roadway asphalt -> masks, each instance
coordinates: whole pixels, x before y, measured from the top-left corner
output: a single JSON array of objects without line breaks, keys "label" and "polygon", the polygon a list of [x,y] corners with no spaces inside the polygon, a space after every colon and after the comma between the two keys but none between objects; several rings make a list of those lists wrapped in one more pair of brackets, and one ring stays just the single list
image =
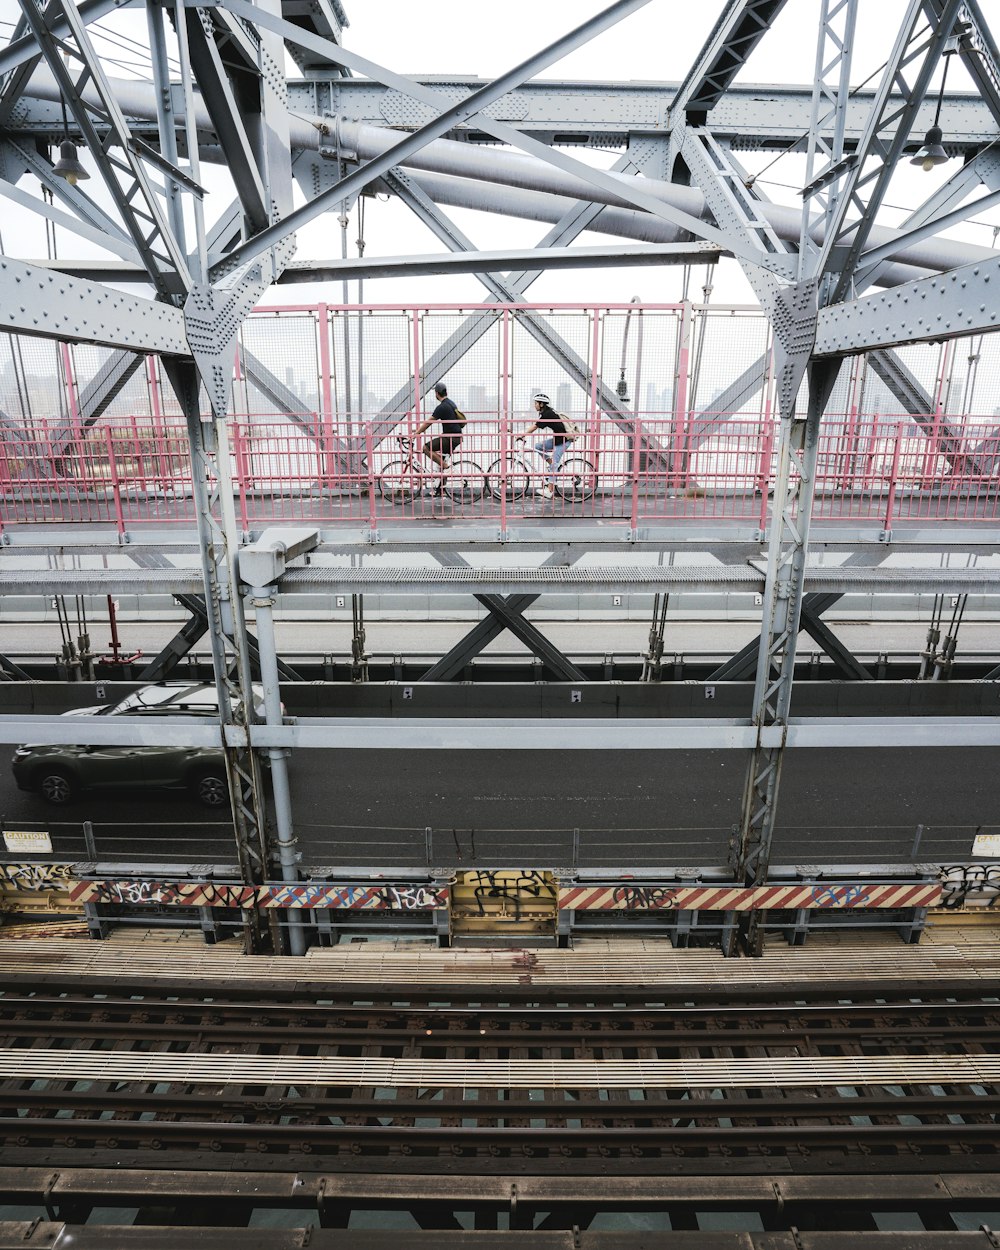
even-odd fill
[{"label": "roadway asphalt", "polygon": [[[579,863],[622,868],[724,864],[730,830],[739,813],[746,760],[732,752],[485,752],[302,750],[292,763],[293,806],[304,862],[311,865],[418,866],[424,862],[425,828],[432,828],[431,862],[436,866],[539,866],[571,863],[574,828],[579,829]],[[968,860],[975,828],[1000,832],[1000,779],[995,750],[945,749],[789,751],[783,769],[773,862],[793,864]],[[17,791],[7,770],[0,780],[0,815],[6,828],[43,828],[52,834],[55,857],[86,858],[81,822],[92,820],[101,860],[153,863],[233,863],[230,829],[181,791],[139,791],[83,795],[66,808],[55,809],[36,796]],[[913,855],[917,826],[926,826]]]},{"label": "roadway asphalt", "polygon": [[[571,863],[574,829],[579,829],[579,863],[618,868],[724,864],[731,828],[739,816],[747,760],[735,752],[481,752],[302,750],[292,760],[293,808],[305,864],[415,866],[424,863],[426,828],[431,828],[431,863],[437,866],[531,866]],[[790,864],[967,860],[976,827],[1000,832],[1000,775],[993,750],[919,749],[788,751],[783,768],[773,862]],[[231,863],[235,860],[230,829],[181,791],[85,794],[64,810],[50,807],[35,795],[21,793],[6,768],[0,771],[0,819],[6,828],[45,828],[51,832],[56,856],[87,859],[80,825],[93,821],[101,860],[152,863]],[[642,652],[649,632],[646,621],[548,621],[540,624],[558,645],[569,652]],[[469,629],[468,621],[369,623],[369,646],[389,651],[439,654]],[[915,655],[922,646],[927,624],[914,621],[833,622],[837,634],[858,653],[896,650]],[[757,632],[751,621],[669,622],[668,649],[730,654]],[[333,630],[349,648],[349,623],[305,621],[279,624],[280,650],[334,650]],[[41,652],[59,635],[53,622],[4,624],[4,648],[15,652],[22,636]],[[997,628],[992,622],[967,621],[961,636],[964,652],[996,650]],[[151,651],[172,635],[177,623],[159,620],[124,627],[142,633],[142,645]],[[514,652],[520,644],[505,634],[495,645]]]}]

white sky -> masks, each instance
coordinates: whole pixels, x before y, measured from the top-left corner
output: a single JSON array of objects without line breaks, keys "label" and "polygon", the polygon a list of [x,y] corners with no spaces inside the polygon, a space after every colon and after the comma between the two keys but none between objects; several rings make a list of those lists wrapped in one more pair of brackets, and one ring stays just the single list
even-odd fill
[{"label": "white sky", "polygon": [[[344,0],[350,23],[344,38],[346,46],[400,73],[495,77],[607,6],[590,0],[507,0],[501,5],[470,4],[468,0],[435,0],[416,6],[409,0]],[[683,77],[722,9],[722,0],[698,4],[655,0],[549,69],[541,77],[618,82],[631,80],[676,81]],[[672,301],[680,296],[680,268],[647,268],[545,274],[531,287],[530,298],[540,301]],[[804,84],[812,79],[819,0],[790,0],[741,76],[741,82]],[[401,204],[367,200],[365,214],[365,255],[370,256],[439,252],[444,248]],[[479,301],[486,293],[474,275],[446,278],[391,279],[365,282],[364,299],[379,302]],[[865,0],[852,79],[856,86],[880,66],[890,51],[905,0]],[[544,235],[547,226],[456,209],[445,210],[481,248],[530,247]],[[759,184],[777,202],[796,203],[804,167],[800,157],[742,153],[739,157],[753,174],[769,165]],[[953,161],[928,175],[903,164],[888,196],[887,224],[900,220],[957,167]],[[329,214],[300,233],[298,258],[323,259],[341,255],[340,228]],[[9,254],[29,257],[44,254],[44,238],[36,225],[21,225],[23,219],[3,205],[3,241]],[[263,302],[268,305],[341,300],[342,285],[338,283],[274,287]],[[714,298],[718,303],[753,300],[736,262],[724,261],[716,272]],[[1000,225],[1000,210],[981,215],[984,224],[962,226],[953,236],[986,246],[993,244],[992,224]],[[144,37],[143,15],[121,13],[103,23],[121,22],[134,37]],[[94,251],[61,231],[59,254],[94,255]],[[574,151],[573,156],[610,165],[619,154]],[[961,89],[969,85],[957,63],[950,70],[949,87]],[[210,196],[208,219],[229,200],[229,190]],[[0,0],[0,17],[11,21],[18,12],[16,0]],[[355,255],[358,227],[355,210],[347,231],[350,255]],[[691,292],[697,296],[704,279],[704,268],[696,269]],[[584,236],[587,241],[609,244],[609,236]],[[350,299],[357,299],[357,283],[350,284]],[[214,187],[212,171],[204,172],[207,184]]]}]

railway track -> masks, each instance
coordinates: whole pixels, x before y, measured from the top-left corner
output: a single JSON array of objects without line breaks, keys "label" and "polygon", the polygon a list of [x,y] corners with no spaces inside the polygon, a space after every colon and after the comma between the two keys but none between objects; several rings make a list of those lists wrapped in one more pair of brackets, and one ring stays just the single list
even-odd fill
[{"label": "railway track", "polygon": [[[160,1248],[327,1245],[359,1250],[396,1250],[400,1244],[475,1250],[511,1244],[578,1250],[651,1245],[630,1220],[653,1218],[656,1246],[813,1250],[845,1246],[995,1247],[1000,1217],[1000,946],[978,937],[911,948],[841,944],[819,953],[779,952],[753,965],[698,953],[593,948],[578,963],[565,952],[330,951],[302,960],[240,959],[230,951],[45,941],[0,949],[0,1205],[32,1218],[0,1220],[0,1250],[10,1246]],[[902,1214],[902,1228],[924,1228],[919,1244],[882,1229]],[[370,1213],[392,1211],[402,1232],[370,1228]],[[290,1232],[259,1234],[254,1225],[274,1218]],[[742,1232],[724,1233],[718,1221],[735,1220]]]},{"label": "railway track", "polygon": [[219,986],[208,999],[188,988],[184,994],[27,991],[11,986],[0,995],[0,1149],[52,1164],[87,1155],[164,1158],[164,1152],[218,1166],[220,1155],[253,1159],[253,1167],[285,1167],[322,1160],[348,1171],[389,1164],[400,1171],[481,1172],[503,1165],[545,1173],[590,1169],[627,1174],[771,1164],[800,1168],[808,1160],[842,1172],[864,1165],[905,1170],[928,1153],[943,1170],[1000,1164],[1000,1003],[974,995],[823,1003],[598,1006],[584,1001],[554,1007],[452,1000],[437,1007],[357,1003],[345,995],[278,1003],[231,1001]]}]

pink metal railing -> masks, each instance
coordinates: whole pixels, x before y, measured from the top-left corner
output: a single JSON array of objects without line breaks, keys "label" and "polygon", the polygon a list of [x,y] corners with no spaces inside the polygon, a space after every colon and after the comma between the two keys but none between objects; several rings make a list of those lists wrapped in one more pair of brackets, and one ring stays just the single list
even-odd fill
[{"label": "pink metal railing", "polygon": [[[697,439],[683,414],[640,414],[628,427],[599,413],[567,451],[564,465],[576,465],[576,474],[560,476],[553,501],[540,498],[547,467],[517,435],[529,425],[525,417],[470,411],[466,433],[441,495],[425,493],[439,484],[437,469],[418,451],[407,457],[397,439],[415,437],[416,416],[406,416],[387,432],[361,414],[336,422],[308,412],[297,418],[249,417],[231,423],[231,469],[238,517],[245,528],[281,520],[380,525],[429,517],[497,521],[502,530],[521,516],[613,520],[633,528],[645,522],[701,520],[754,522],[764,529],[771,511],[776,431],[772,421],[700,417]],[[0,429],[0,525],[88,522],[123,530],[143,524],[190,524],[194,518],[190,461],[183,420],[163,415],[121,418],[79,432],[63,421],[37,422],[27,431]],[[967,423],[952,415],[918,426],[910,420],[864,416],[851,412],[826,418],[820,437],[814,516],[825,521],[865,520],[888,528],[904,520],[996,522],[1000,489],[1000,421]],[[518,468],[521,454],[529,471]]]}]

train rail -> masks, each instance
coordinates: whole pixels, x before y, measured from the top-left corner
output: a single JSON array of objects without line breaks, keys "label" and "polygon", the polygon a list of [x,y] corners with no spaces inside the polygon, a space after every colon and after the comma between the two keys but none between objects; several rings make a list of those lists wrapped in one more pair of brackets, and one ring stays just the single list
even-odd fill
[{"label": "train rail", "polygon": [[796,1003],[694,1009],[688,1005],[595,1007],[585,1002],[527,1008],[454,1001],[436,1008],[315,1001],[305,992],[297,1003],[232,1002],[218,985],[210,999],[150,992],[128,997],[83,991],[57,994],[9,988],[0,998],[0,1139],[3,1151],[64,1162],[81,1152],[162,1156],[166,1151],[218,1162],[220,1152],[284,1167],[319,1157],[349,1171],[388,1161],[401,1171],[486,1172],[498,1163],[550,1173],[581,1167],[621,1172],[675,1170],[680,1165],[820,1157],[839,1171],[870,1159],[910,1161],[928,1151],[945,1170],[979,1158],[1000,1166],[1000,1002],[982,997],[929,996],[925,1001]]}]

